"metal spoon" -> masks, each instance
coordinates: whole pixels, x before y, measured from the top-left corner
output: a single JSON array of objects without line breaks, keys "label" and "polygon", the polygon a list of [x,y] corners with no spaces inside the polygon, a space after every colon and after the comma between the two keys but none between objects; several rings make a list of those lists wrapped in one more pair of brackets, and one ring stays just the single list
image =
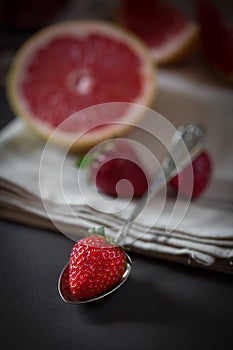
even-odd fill
[{"label": "metal spoon", "polygon": [[[196,157],[200,154],[206,142],[206,134],[203,128],[195,124],[188,124],[177,129],[171,141],[171,142],[168,154],[162,163],[162,167],[158,174],[156,174],[155,180],[151,183],[146,192],[137,202],[131,214],[119,231],[116,238],[116,242],[120,245],[124,244],[124,240],[127,234],[131,224],[142,210],[147,201],[151,199],[165,184],[164,179],[165,177],[166,183],[191,162]],[[64,267],[60,274],[58,282],[58,291],[63,301],[70,304],[77,304],[86,303],[98,300],[107,296],[116,290],[126,281],[130,274],[132,266],[132,262],[128,254],[126,254],[127,260],[126,269],[119,283],[104,293],[93,298],[82,300],[73,297],[69,289],[69,263]]]}]

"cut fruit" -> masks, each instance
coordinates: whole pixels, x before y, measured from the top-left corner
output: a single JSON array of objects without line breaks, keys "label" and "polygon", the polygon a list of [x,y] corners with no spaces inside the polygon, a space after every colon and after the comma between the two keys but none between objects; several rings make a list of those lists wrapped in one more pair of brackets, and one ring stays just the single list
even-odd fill
[{"label": "cut fruit", "polygon": [[188,18],[180,9],[166,1],[162,0],[146,0],[142,1],[138,0],[123,0],[119,13],[119,17],[118,21],[124,26],[136,34],[148,44],[151,50],[154,60],[158,63],[166,63],[179,61],[191,55],[197,49],[199,41],[199,26],[193,21]]},{"label": "cut fruit", "polygon": [[[135,104],[149,106],[152,102],[155,95],[156,85],[156,76],[151,55],[141,41],[118,27],[101,21],[75,21],[59,23],[46,28],[32,37],[23,45],[14,58],[7,80],[7,92],[10,103],[17,116],[21,117],[39,134],[47,139],[56,130],[53,141],[58,144],[80,151],[90,148],[96,144],[113,136],[121,136],[132,128],[130,124],[134,125],[142,116],[141,109],[135,108]],[[100,106],[95,110],[96,105]]]},{"label": "cut fruit", "polygon": [[231,22],[226,20],[223,15],[218,8],[214,6],[214,4],[206,0],[202,0],[199,3],[198,11],[199,9],[199,17],[201,29],[201,36],[204,54],[209,63],[223,75],[229,81],[233,82],[233,27]]}]

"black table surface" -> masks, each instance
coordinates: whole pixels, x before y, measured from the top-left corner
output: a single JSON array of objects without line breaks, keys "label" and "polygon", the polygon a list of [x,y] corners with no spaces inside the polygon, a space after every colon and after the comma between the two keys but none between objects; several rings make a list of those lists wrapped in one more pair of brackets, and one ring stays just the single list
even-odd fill
[{"label": "black table surface", "polygon": [[[1,252],[0,257],[1,294],[0,299],[1,321],[0,338],[2,349],[100,349],[104,350],[143,349],[175,349],[179,350],[186,349],[231,349],[233,342],[233,280],[231,275],[210,271],[133,254],[133,271],[128,281],[117,292],[106,298],[95,303],[74,306],[66,304],[60,299],[57,289],[57,282],[60,271],[68,259],[73,242],[61,234],[4,221],[0,221]],[[6,100],[4,88],[2,86],[0,94],[1,127],[7,124],[13,117]]]}]

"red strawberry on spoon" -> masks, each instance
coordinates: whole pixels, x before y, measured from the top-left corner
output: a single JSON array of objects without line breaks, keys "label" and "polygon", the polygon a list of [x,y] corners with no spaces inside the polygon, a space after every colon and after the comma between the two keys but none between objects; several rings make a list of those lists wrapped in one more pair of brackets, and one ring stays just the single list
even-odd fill
[{"label": "red strawberry on spoon", "polygon": [[[137,198],[142,196],[148,188],[148,183],[147,178],[142,168],[142,166],[136,154],[127,141],[122,139],[113,140],[104,144],[102,148],[97,152],[90,153],[90,154],[79,161],[78,166],[82,167],[83,161],[90,166],[89,172],[91,181],[95,184],[98,190],[106,194],[114,197],[118,196],[123,197],[130,197]],[[120,181],[122,180],[128,180],[126,181]]]},{"label": "red strawberry on spoon", "polygon": [[89,230],[91,236],[85,237],[77,241],[72,250],[69,263],[65,267],[61,275],[59,282],[59,291],[61,296],[64,301],[77,304],[92,300],[97,300],[121,286],[128,277],[131,269],[131,261],[129,257],[125,252],[122,247],[111,242],[106,238],[103,226],[97,229],[93,228]]},{"label": "red strawberry on spoon", "polygon": [[79,299],[88,299],[96,296],[111,288],[121,280],[126,268],[126,257],[125,253],[121,247],[112,244],[102,235],[99,234],[104,232],[99,230],[104,228],[99,228],[96,235],[80,239],[74,246],[70,255],[69,272],[69,283],[71,294]]}]

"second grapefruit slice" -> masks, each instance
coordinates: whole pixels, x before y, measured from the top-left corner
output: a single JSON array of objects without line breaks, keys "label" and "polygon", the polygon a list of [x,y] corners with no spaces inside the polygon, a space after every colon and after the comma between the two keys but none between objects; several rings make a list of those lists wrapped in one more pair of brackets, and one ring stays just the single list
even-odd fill
[{"label": "second grapefruit slice", "polygon": [[146,0],[142,1],[138,0],[122,0],[120,8],[118,21],[125,27],[137,35],[149,45],[155,62],[160,63],[170,63],[182,60],[195,52],[198,46],[199,38],[199,26],[192,20],[176,5],[166,0]]}]

